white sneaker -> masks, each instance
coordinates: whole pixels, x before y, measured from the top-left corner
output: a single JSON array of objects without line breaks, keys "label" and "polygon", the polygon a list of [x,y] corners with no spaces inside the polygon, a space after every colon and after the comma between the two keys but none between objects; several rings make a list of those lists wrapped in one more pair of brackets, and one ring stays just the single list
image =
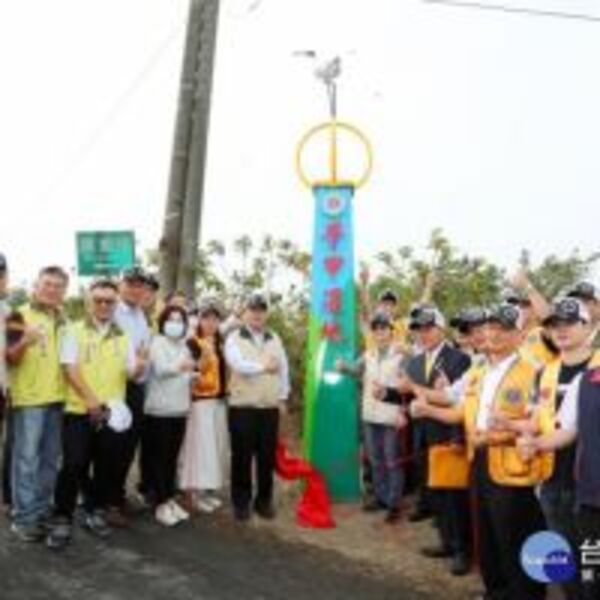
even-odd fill
[{"label": "white sneaker", "polygon": [[170,500],[168,503],[170,507],[172,512],[179,521],[185,521],[190,518],[190,514],[182,508],[180,504],[174,500]]},{"label": "white sneaker", "polygon": [[209,514],[215,512],[216,508],[213,503],[210,502],[208,498],[200,497],[196,502],[196,507],[199,512],[205,513]]},{"label": "white sneaker", "polygon": [[169,527],[175,526],[180,521],[175,514],[171,505],[167,502],[158,506],[155,512],[155,517],[158,522],[163,525]]},{"label": "white sneaker", "polygon": [[218,496],[214,495],[211,494],[204,497],[205,501],[213,506],[214,510],[218,510],[219,509],[223,506],[223,502]]}]

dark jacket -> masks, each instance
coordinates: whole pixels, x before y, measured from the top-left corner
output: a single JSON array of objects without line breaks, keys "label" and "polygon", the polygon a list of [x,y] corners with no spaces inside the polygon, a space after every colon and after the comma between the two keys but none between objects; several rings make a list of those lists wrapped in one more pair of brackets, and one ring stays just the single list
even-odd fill
[{"label": "dark jacket", "polygon": [[[446,342],[438,355],[428,378],[425,373],[426,361],[426,353],[421,353],[413,357],[409,362],[406,369],[407,374],[416,384],[430,388],[434,387],[436,379],[442,374],[452,383],[461,378],[471,365],[471,358],[465,353],[453,347]],[[449,426],[433,420],[425,419],[426,440],[428,445],[465,438],[461,426]]]}]

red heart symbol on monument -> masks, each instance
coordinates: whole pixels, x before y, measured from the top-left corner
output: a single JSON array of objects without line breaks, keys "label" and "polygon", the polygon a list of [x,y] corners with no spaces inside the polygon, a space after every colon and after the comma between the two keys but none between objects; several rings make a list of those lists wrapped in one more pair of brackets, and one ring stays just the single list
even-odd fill
[{"label": "red heart symbol on monument", "polygon": [[330,256],[325,259],[325,268],[328,274],[333,278],[341,268],[343,264],[343,258],[340,256]]}]

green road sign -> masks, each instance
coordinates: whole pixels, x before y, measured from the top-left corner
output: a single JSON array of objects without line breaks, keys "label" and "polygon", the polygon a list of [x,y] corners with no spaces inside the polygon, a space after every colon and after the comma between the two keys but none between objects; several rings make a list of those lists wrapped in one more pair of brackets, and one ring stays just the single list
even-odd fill
[{"label": "green road sign", "polygon": [[135,265],[135,248],[134,233],[130,231],[88,231],[76,233],[78,274],[82,276],[115,275]]}]

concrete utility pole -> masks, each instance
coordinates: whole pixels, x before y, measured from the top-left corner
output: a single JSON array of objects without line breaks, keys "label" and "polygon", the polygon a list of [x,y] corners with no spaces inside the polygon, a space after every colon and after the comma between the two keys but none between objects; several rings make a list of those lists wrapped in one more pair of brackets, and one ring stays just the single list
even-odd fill
[{"label": "concrete utility pole", "polygon": [[160,246],[160,279],[163,292],[167,293],[176,289],[183,289],[189,297],[193,297],[195,282],[195,266],[199,237],[202,206],[211,95],[220,0],[191,0],[182,71],[168,194]]}]

